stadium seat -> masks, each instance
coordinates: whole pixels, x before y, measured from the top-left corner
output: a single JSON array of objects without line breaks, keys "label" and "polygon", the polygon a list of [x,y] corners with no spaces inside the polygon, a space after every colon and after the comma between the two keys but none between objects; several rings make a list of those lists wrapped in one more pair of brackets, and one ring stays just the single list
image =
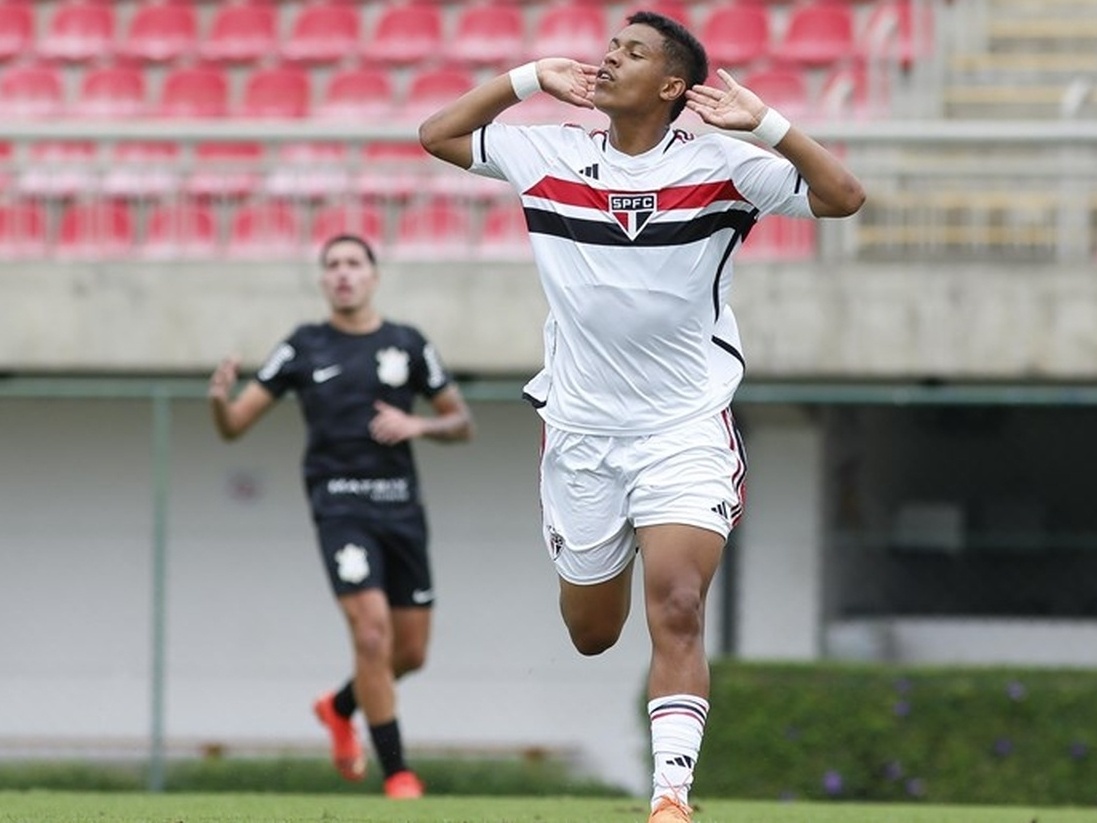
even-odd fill
[{"label": "stadium seat", "polygon": [[[802,73],[792,68],[769,68],[757,70],[736,78],[738,82],[758,95],[762,101],[780,111],[793,120],[812,116],[809,105],[808,82]],[[717,78],[709,78],[709,84],[719,88],[723,87],[722,81]]]},{"label": "stadium seat", "polygon": [[174,118],[215,118],[227,116],[228,110],[229,88],[227,75],[220,69],[210,66],[200,67],[182,67],[170,70],[164,79],[158,114],[163,117]]},{"label": "stadium seat", "polygon": [[442,199],[409,205],[400,213],[393,245],[390,250],[390,257],[403,260],[407,259],[440,261],[469,259],[471,251],[471,223],[467,209],[464,204]]},{"label": "stadium seat", "polygon": [[293,20],[290,33],[281,46],[281,54],[286,60],[315,64],[336,63],[358,54],[360,50],[361,22],[358,6],[348,3],[328,0],[302,6]]},{"label": "stadium seat", "polygon": [[61,214],[56,246],[56,255],[60,258],[87,259],[118,259],[131,256],[135,249],[134,221],[129,205],[119,201],[104,200],[89,202],[77,202],[66,205]]},{"label": "stadium seat", "polygon": [[114,44],[115,20],[113,4],[94,0],[66,0],[55,7],[36,48],[40,56],[52,60],[82,62],[112,54]]},{"label": "stadium seat", "polygon": [[293,205],[280,201],[242,205],[232,216],[226,250],[227,256],[236,259],[281,259],[298,256],[304,251],[301,239],[300,223]]},{"label": "stadium seat", "polygon": [[134,9],[125,34],[118,48],[119,54],[132,59],[155,63],[166,62],[192,55],[196,50],[197,44],[198,22],[196,11],[190,4],[177,2],[155,2],[141,5]]},{"label": "stadium seat", "polygon": [[448,42],[443,51],[443,56],[453,62],[473,65],[516,64],[523,60],[526,47],[524,17],[521,9],[513,5],[489,2],[460,7],[455,34]]},{"label": "stadium seat", "polygon": [[404,4],[383,6],[375,26],[373,36],[369,40],[363,53],[365,59],[382,63],[400,65],[421,62],[443,53],[442,22],[441,11],[435,6],[419,2],[409,2]]},{"label": "stadium seat", "polygon": [[130,66],[115,65],[85,69],[81,79],[79,92],[69,109],[71,114],[86,118],[131,118],[144,115],[147,105],[145,75],[140,69]]},{"label": "stadium seat", "polygon": [[783,38],[773,52],[775,59],[802,66],[817,67],[834,63],[855,53],[853,13],[848,4],[829,0],[815,0],[807,5],[795,6],[790,9]]},{"label": "stadium seat", "polygon": [[177,191],[180,180],[178,168],[181,151],[178,143],[167,141],[143,142],[124,141],[115,143],[110,153],[110,163],[104,174],[101,184],[102,193],[112,196],[130,198],[165,197]]},{"label": "stadium seat", "polygon": [[265,3],[244,2],[233,4],[217,4],[208,34],[198,45],[198,52],[203,59],[225,63],[240,63],[257,62],[276,52],[278,45],[277,11],[274,7]]},{"label": "stadium seat", "polygon": [[63,110],[63,86],[59,71],[55,67],[38,65],[10,65],[0,75],[0,117],[7,120],[38,119],[58,116]]},{"label": "stadium seat", "polygon": [[277,152],[277,161],[265,182],[265,190],[273,196],[306,199],[319,199],[341,194],[348,189],[350,178],[346,165],[347,147],[344,143],[295,142],[281,145]]},{"label": "stadium seat", "polygon": [[11,260],[41,258],[46,255],[48,240],[48,225],[46,209],[42,203],[34,200],[0,204],[0,259]]},{"label": "stadium seat", "polygon": [[529,44],[528,59],[536,59],[546,54],[560,55],[591,63],[598,64],[605,53],[610,36],[604,10],[601,5],[584,3],[579,0],[572,0],[559,5],[548,5],[537,18]]},{"label": "stadium seat", "polygon": [[626,25],[628,17],[639,11],[651,11],[682,23],[688,28],[692,28],[692,14],[688,5],[682,0],[652,0],[645,2],[639,0],[630,5],[610,27],[614,31]]},{"label": "stadium seat", "polygon": [[490,205],[484,216],[483,227],[475,251],[477,257],[487,260],[532,260],[532,250],[524,213],[520,202],[514,199],[507,199]]},{"label": "stadium seat", "polygon": [[880,88],[870,88],[868,69],[863,62],[847,66],[840,66],[830,71],[823,79],[820,90],[818,108],[823,117],[834,121],[865,120],[880,116],[887,111],[886,101],[887,93],[885,85],[887,80],[881,71],[877,73]]},{"label": "stadium seat", "polygon": [[385,222],[382,210],[372,204],[358,203],[330,205],[318,211],[313,220],[310,233],[311,253],[315,255],[327,240],[341,234],[353,234],[366,238],[376,253],[383,253],[386,247]]},{"label": "stadium seat", "polygon": [[445,66],[424,69],[412,75],[409,81],[406,97],[395,107],[394,118],[405,124],[417,124],[436,111],[471,89],[475,86],[475,78],[471,72],[461,67]]},{"label": "stadium seat", "polygon": [[241,104],[237,114],[247,118],[268,119],[274,118],[291,119],[307,117],[311,98],[310,76],[306,69],[290,66],[255,69],[246,79]]},{"label": "stadium seat", "polygon": [[194,197],[241,197],[255,193],[260,185],[263,155],[263,145],[257,142],[207,142],[194,146],[193,169],[184,182],[184,191]]},{"label": "stadium seat", "polygon": [[69,198],[95,190],[97,182],[95,167],[99,146],[98,142],[87,140],[70,141],[42,141],[31,144],[29,161],[25,163],[16,183],[17,189],[22,193],[35,196]]},{"label": "stadium seat", "polygon": [[220,248],[215,216],[209,205],[185,201],[157,206],[149,215],[145,238],[140,251],[145,258],[158,260],[183,259],[209,259],[217,256]]},{"label": "stadium seat", "polygon": [[314,107],[314,115],[319,118],[332,120],[337,119],[348,122],[377,123],[386,122],[395,105],[393,85],[388,70],[377,67],[357,67],[334,72],[329,78],[321,100]]},{"label": "stadium seat", "polygon": [[390,199],[406,199],[425,188],[425,181],[432,170],[433,161],[418,142],[374,142],[366,145],[362,153],[363,168],[355,184],[356,191],[363,196]]},{"label": "stadium seat", "polygon": [[34,11],[30,5],[22,0],[12,0],[0,6],[0,61],[8,60],[22,55],[31,53],[34,42],[35,22]]},{"label": "stadium seat", "polygon": [[816,238],[817,226],[814,220],[788,217],[781,215],[767,215],[759,220],[753,228],[735,258],[738,262],[762,261],[800,261],[812,259],[816,253]]},{"label": "stadium seat", "polygon": [[741,3],[736,5],[716,5],[701,27],[699,38],[706,48],[712,67],[742,67],[769,55],[771,32],[769,12],[762,6]]},{"label": "stadium seat", "polygon": [[861,40],[866,57],[881,57],[894,60],[907,69],[917,59],[932,53],[934,33],[934,11],[930,4],[921,4],[922,14],[915,16],[911,0],[881,0],[869,10]]}]

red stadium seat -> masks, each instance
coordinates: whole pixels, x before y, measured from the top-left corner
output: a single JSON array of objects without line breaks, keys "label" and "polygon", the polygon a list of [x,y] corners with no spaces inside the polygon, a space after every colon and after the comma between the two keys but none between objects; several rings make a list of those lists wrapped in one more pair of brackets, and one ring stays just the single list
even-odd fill
[{"label": "red stadium seat", "polygon": [[229,88],[227,75],[216,67],[183,67],[170,70],[164,80],[158,112],[160,116],[172,118],[215,118],[227,116],[228,111]]},{"label": "red stadium seat", "polygon": [[195,9],[189,4],[177,2],[161,2],[141,5],[134,10],[125,35],[119,47],[119,53],[129,58],[151,62],[166,62],[191,55],[195,52],[197,44],[198,22]]},{"label": "red stadium seat", "polygon": [[194,197],[242,197],[256,192],[260,186],[263,145],[257,142],[199,143],[194,150],[194,168],[184,183],[184,190]]},{"label": "red stadium seat", "polygon": [[641,1],[635,2],[622,14],[620,18],[612,28],[615,32],[618,27],[623,27],[627,22],[627,18],[638,11],[651,11],[682,23],[688,28],[692,28],[692,17],[690,9],[683,0],[653,0],[646,2]]},{"label": "red stadium seat", "polygon": [[[811,116],[807,81],[803,74],[795,69],[769,68],[751,72],[737,79],[739,83],[754,92],[762,101],[780,111],[793,120]],[[709,85],[723,89],[723,82],[717,78],[709,78]]]},{"label": "red stadium seat", "polygon": [[8,60],[31,52],[34,41],[35,24],[34,11],[29,4],[21,0],[12,0],[0,6],[0,61]]},{"label": "red stadium seat", "polygon": [[239,259],[281,259],[298,256],[304,251],[298,217],[293,207],[285,202],[275,201],[267,203],[243,205],[233,214],[226,249],[228,257]]},{"label": "red stadium seat", "polygon": [[865,55],[872,57],[882,57],[894,60],[908,68],[916,59],[931,54],[933,50],[934,28],[934,11],[930,4],[921,4],[922,14],[915,15],[911,0],[881,0],[869,10],[862,39]]},{"label": "red stadium seat", "polygon": [[469,259],[471,253],[471,224],[467,209],[464,205],[446,200],[440,199],[409,206],[400,214],[394,243],[390,251],[390,256],[400,259],[430,260],[437,261]]},{"label": "red stadium seat", "polygon": [[180,181],[177,169],[181,150],[179,144],[172,142],[142,142],[124,141],[115,144],[112,150],[110,163],[101,183],[101,191],[112,196],[134,198],[167,196],[177,191]]},{"label": "red stadium seat", "polygon": [[399,5],[383,6],[373,34],[363,53],[365,58],[383,63],[406,64],[422,61],[438,55],[443,52],[442,21],[441,12],[437,7],[423,3],[411,2]]},{"label": "red stadium seat", "polygon": [[816,252],[816,238],[817,226],[814,220],[788,217],[781,215],[769,215],[760,219],[752,229],[742,247],[736,254],[736,260],[741,262],[760,261],[800,261],[814,259]]},{"label": "red stadium seat", "polygon": [[741,3],[736,5],[719,5],[714,8],[700,29],[700,40],[705,45],[712,67],[745,66],[769,54],[771,31],[769,14],[766,7]]},{"label": "red stadium seat", "polygon": [[604,11],[601,6],[589,4],[576,0],[562,4],[547,6],[536,21],[527,56],[532,60],[548,54],[570,57],[586,62],[598,64],[606,52],[610,36]]},{"label": "red stadium seat", "polygon": [[322,98],[314,108],[314,113],[318,118],[377,123],[386,122],[395,105],[393,85],[388,71],[382,68],[360,67],[334,72],[330,77]]},{"label": "red stadium seat", "polygon": [[117,259],[132,256],[135,246],[135,235],[132,213],[127,203],[112,201],[96,201],[89,203],[79,202],[67,205],[61,215],[56,248],[56,256],[64,258],[97,259]]},{"label": "red stadium seat", "polygon": [[490,2],[460,7],[455,34],[449,41],[442,55],[452,61],[474,65],[513,64],[523,61],[526,47],[524,15],[517,6]]},{"label": "red stadium seat", "polygon": [[375,142],[366,145],[362,153],[363,169],[356,183],[356,189],[362,196],[396,199],[406,199],[426,188],[425,182],[434,166],[433,161],[418,142]]},{"label": "red stadium seat", "polygon": [[380,209],[370,204],[355,203],[329,206],[319,211],[314,217],[310,234],[311,239],[312,253],[316,254],[325,242],[333,237],[343,234],[351,234],[363,237],[368,241],[376,253],[384,252],[386,244],[384,225],[384,215]]},{"label": "red stadium seat", "polygon": [[887,79],[883,72],[877,73],[879,89],[871,87],[868,69],[862,62],[848,66],[841,66],[829,72],[823,80],[820,91],[818,108],[824,117],[837,121],[864,120],[880,116],[886,112],[887,91],[886,86]]},{"label": "red stadium seat", "polygon": [[478,257],[487,260],[532,260],[532,249],[523,210],[520,201],[508,199],[491,205],[486,212],[480,238],[475,250]]},{"label": "red stadium seat", "polygon": [[43,258],[46,254],[48,238],[48,226],[46,210],[42,203],[35,201],[19,201],[0,205],[0,260]]},{"label": "red stadium seat", "polygon": [[127,118],[138,117],[145,113],[147,106],[145,75],[141,70],[130,66],[106,66],[86,69],[81,78],[80,92],[70,107],[70,113],[84,118]]},{"label": "red stadium seat", "polygon": [[243,117],[267,119],[272,118],[291,119],[307,117],[311,98],[310,76],[305,69],[289,66],[256,69],[246,79],[242,102],[238,113]]},{"label": "red stadium seat", "polygon": [[346,164],[347,147],[344,143],[335,142],[331,143],[287,143],[280,146],[275,166],[266,179],[265,190],[273,196],[309,199],[320,199],[340,194],[347,190],[350,180]]},{"label": "red stadium seat", "polygon": [[281,49],[282,56],[288,60],[317,64],[340,62],[359,53],[361,21],[358,8],[353,4],[328,0],[314,4],[302,6],[292,24],[291,30]]},{"label": "red stadium seat", "polygon": [[784,36],[774,51],[774,58],[804,66],[821,66],[834,63],[855,53],[853,14],[851,9],[846,3],[837,3],[830,0],[815,0],[808,5],[796,6],[790,9]]},{"label": "red stadium seat", "polygon": [[111,54],[114,45],[115,25],[114,9],[112,4],[95,0],[66,0],[55,8],[38,45],[39,56],[54,60],[81,62]]},{"label": "red stadium seat", "polygon": [[440,67],[421,70],[410,78],[407,95],[394,112],[395,119],[407,124],[417,124],[436,111],[471,89],[475,86],[475,79],[470,71],[459,67]]},{"label": "red stadium seat", "polygon": [[53,67],[29,65],[25,66],[13,65],[5,69],[0,76],[0,117],[13,120],[57,117],[63,111],[63,86],[59,71]]},{"label": "red stadium seat", "polygon": [[208,205],[185,202],[157,206],[149,216],[145,240],[141,250],[144,257],[157,260],[180,259],[209,259],[217,256],[220,248],[215,216]]},{"label": "red stadium seat", "polygon": [[226,63],[239,63],[256,62],[276,52],[278,47],[277,26],[277,15],[274,7],[265,3],[244,2],[235,4],[217,4],[208,35],[199,43],[198,50],[203,59]]},{"label": "red stadium seat", "polygon": [[80,195],[95,190],[97,182],[94,166],[100,145],[96,141],[80,140],[76,141],[44,141],[33,143],[30,147],[30,159],[25,164],[16,184],[17,189],[23,193],[37,196],[66,198]]}]

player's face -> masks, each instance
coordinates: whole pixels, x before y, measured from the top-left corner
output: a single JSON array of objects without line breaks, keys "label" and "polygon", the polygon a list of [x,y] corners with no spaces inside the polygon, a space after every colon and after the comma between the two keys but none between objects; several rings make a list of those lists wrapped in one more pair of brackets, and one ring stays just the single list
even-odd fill
[{"label": "player's face", "polygon": [[324,294],[334,311],[354,311],[369,305],[376,289],[378,279],[376,269],[369,259],[361,244],[349,241],[342,241],[333,244],[327,251],[322,263],[321,286]]},{"label": "player's face", "polygon": [[596,78],[593,102],[596,108],[611,116],[623,114],[640,114],[663,106],[675,78],[668,76],[663,45],[663,35],[653,28],[642,24],[630,24],[620,31],[611,41]]}]

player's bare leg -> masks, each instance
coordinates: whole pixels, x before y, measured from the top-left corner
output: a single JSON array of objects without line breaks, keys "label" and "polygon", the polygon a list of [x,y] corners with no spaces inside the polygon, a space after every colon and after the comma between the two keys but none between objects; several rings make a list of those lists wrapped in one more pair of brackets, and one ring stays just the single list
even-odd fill
[{"label": "player's bare leg", "polygon": [[560,579],[560,607],[562,616],[575,648],[583,655],[597,655],[612,647],[619,637],[630,611],[632,571],[635,562],[630,562],[626,568],[615,577],[602,583],[591,585],[576,585]]},{"label": "player's bare leg", "polygon": [[417,607],[395,607],[391,609],[391,618],[393,634],[392,666],[394,677],[398,679],[423,667],[425,663],[430,636],[432,609]]}]

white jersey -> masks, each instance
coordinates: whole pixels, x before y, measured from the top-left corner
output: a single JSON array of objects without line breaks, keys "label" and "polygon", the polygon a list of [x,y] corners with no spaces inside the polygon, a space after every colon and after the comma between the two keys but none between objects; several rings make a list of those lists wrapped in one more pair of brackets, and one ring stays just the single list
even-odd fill
[{"label": "white jersey", "polygon": [[729,405],[746,368],[737,326],[727,302],[731,286],[731,256],[760,216],[771,213],[810,217],[806,184],[789,161],[744,141],[717,133],[698,136],[672,129],[654,149],[634,157],[613,149],[605,131],[588,133],[574,126],[516,126],[493,123],[473,133],[473,173],[508,180],[521,196],[536,263],[550,310],[545,326],[545,367],[526,387],[526,394],[551,426],[579,433],[644,435],[660,432],[712,415]]}]

